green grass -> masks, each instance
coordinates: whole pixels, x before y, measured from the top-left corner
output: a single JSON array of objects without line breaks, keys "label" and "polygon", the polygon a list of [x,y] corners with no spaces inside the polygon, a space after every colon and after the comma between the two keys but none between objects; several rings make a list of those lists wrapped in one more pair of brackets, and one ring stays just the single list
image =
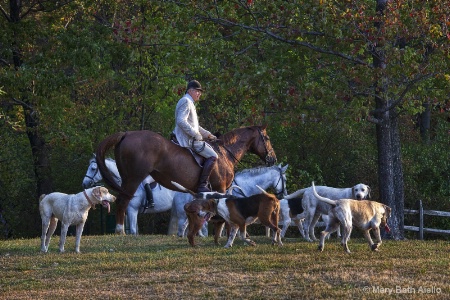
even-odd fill
[{"label": "green grass", "polygon": [[345,254],[335,237],[326,242],[324,253],[317,252],[317,243],[309,243],[299,239],[287,239],[282,247],[272,246],[268,238],[260,236],[254,238],[257,243],[255,247],[244,246],[237,238],[232,249],[223,249],[225,239],[221,239],[221,246],[215,246],[212,237],[196,239],[200,247],[191,248],[185,238],[157,235],[125,236],[108,235],[104,236],[83,236],[81,242],[81,254],[74,253],[74,237],[67,237],[65,254],[58,253],[59,236],[52,239],[49,254],[40,253],[40,239],[0,240],[0,299],[210,299],[430,299],[450,299],[449,277],[450,273],[450,243],[446,241],[385,241],[378,252],[371,252],[363,239],[351,239],[349,245],[352,254]]}]

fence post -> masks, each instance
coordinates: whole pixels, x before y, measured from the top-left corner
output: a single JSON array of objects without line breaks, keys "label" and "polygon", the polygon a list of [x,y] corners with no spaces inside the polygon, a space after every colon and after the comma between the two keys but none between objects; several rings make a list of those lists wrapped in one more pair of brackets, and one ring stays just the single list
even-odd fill
[{"label": "fence post", "polygon": [[418,213],[419,229],[418,236],[419,234],[419,239],[422,240],[424,239],[424,215],[422,199],[417,202],[418,209]]}]

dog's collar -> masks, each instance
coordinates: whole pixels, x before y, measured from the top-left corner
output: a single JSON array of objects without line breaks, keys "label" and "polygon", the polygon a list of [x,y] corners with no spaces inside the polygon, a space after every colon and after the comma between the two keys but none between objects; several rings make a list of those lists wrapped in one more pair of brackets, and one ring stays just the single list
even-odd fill
[{"label": "dog's collar", "polygon": [[85,189],[83,192],[85,197],[88,201],[92,208],[95,209],[95,205],[91,200],[87,194]]}]

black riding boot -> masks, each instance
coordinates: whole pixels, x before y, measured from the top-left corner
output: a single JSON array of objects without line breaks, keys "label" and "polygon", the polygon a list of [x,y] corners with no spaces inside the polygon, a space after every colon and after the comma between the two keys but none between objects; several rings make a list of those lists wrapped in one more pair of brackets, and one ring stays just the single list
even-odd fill
[{"label": "black riding boot", "polygon": [[145,203],[144,207],[145,209],[149,208],[153,208],[155,206],[153,198],[152,190],[149,183],[146,183],[144,186],[145,191],[146,193],[146,197],[147,201]]},{"label": "black riding boot", "polygon": [[205,162],[199,179],[199,183],[198,187],[197,192],[210,192],[210,190],[208,187],[208,183],[210,175],[215,165],[217,159],[214,157],[209,157]]}]

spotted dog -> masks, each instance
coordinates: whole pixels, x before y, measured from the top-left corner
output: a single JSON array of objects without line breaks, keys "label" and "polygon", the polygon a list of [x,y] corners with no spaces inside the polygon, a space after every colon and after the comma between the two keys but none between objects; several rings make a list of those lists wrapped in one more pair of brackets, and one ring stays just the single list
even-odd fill
[{"label": "spotted dog", "polygon": [[[289,195],[284,197],[284,199],[291,199],[302,196],[302,204],[304,211],[298,218],[304,218],[303,226],[305,233],[305,237],[307,241],[317,240],[314,234],[314,228],[321,215],[327,215],[332,206],[329,204],[322,201],[318,201],[314,195],[311,186],[297,191]],[[324,197],[327,197],[334,200],[347,198],[350,199],[362,200],[368,197],[370,198],[370,187],[364,184],[358,184],[353,187],[347,188],[336,188],[325,186],[316,186],[316,190]]]},{"label": "spotted dog", "polygon": [[195,237],[205,222],[210,222],[214,224],[215,237],[214,238],[216,244],[217,244],[225,222],[225,220],[217,214],[217,199],[219,199],[226,196],[226,194],[215,192],[204,192],[196,193],[188,189],[177,183],[172,181],[172,184],[182,191],[191,194],[194,198],[192,201],[188,202],[184,205],[184,210],[186,214],[188,222],[188,233],[187,235],[190,246],[196,247],[195,241]]},{"label": "spotted dog", "polygon": [[[378,251],[379,247],[382,243],[380,233],[380,226],[384,227],[387,232],[391,231],[386,223],[391,214],[391,208],[388,206],[378,202],[366,200],[361,200],[345,199],[333,200],[319,195],[316,190],[313,181],[312,186],[314,195],[317,199],[332,206],[332,209],[329,210],[329,219],[327,224],[325,230],[321,232],[320,242],[318,247],[319,251],[323,251],[325,238],[328,234],[334,232],[342,223],[343,227],[343,231],[342,244],[346,252],[350,254],[350,251],[347,244],[354,224],[354,225],[362,230],[364,236],[368,243],[371,250]],[[376,243],[373,242],[370,235],[370,230],[373,230],[376,239]]]}]

